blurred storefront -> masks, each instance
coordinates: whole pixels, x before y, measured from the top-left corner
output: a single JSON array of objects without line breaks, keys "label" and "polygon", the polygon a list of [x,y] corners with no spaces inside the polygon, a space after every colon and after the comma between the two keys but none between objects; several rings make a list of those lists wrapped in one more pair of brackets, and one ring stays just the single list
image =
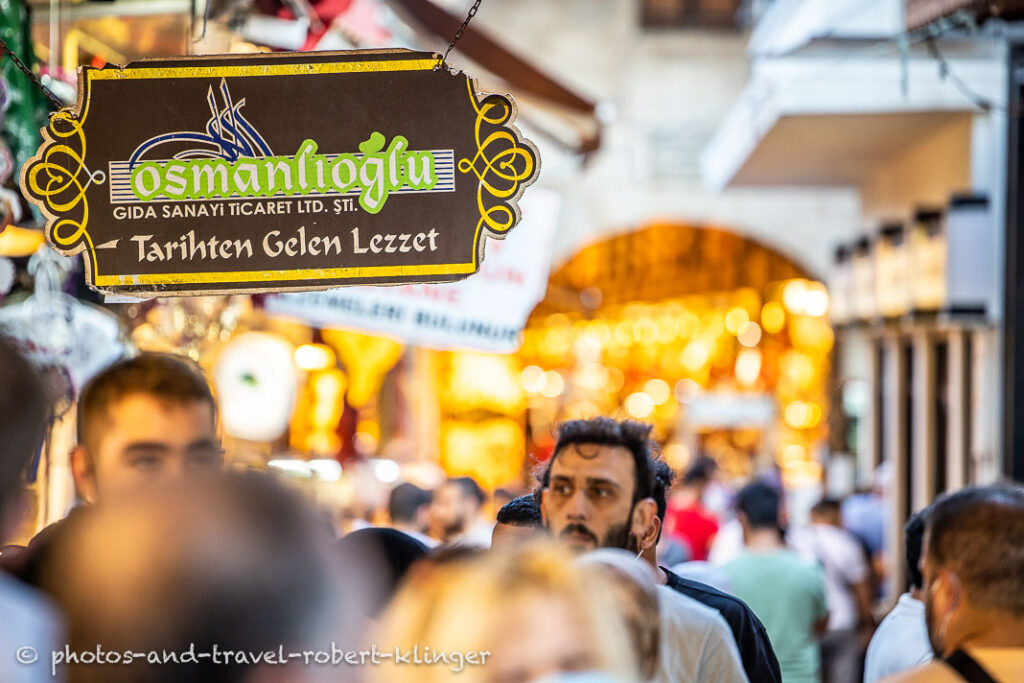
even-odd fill
[{"label": "blurred storefront", "polygon": [[[1006,143],[997,103],[1005,101],[1005,45],[960,13],[940,12],[925,20],[927,2],[880,0],[872,2],[838,2],[825,7],[813,2],[770,3],[759,14],[748,48],[753,72],[747,87],[703,154],[702,175],[709,186],[792,185],[853,188],[859,197],[860,217],[831,239],[835,254],[827,269],[836,343],[829,486],[836,493],[846,493],[854,486],[884,488],[888,505],[888,556],[901,557],[903,520],[944,491],[991,481],[1012,470],[1001,437],[1002,394],[1003,252],[1002,218],[1006,197],[1003,155]],[[891,590],[901,579],[893,573]]]}]

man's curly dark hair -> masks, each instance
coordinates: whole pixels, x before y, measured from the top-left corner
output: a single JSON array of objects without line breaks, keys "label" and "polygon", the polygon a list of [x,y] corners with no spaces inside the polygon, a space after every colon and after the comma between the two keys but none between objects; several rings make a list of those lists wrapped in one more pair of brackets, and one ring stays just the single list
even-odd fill
[{"label": "man's curly dark hair", "polygon": [[648,497],[654,498],[657,504],[659,518],[663,519],[666,505],[666,494],[673,477],[672,469],[657,456],[657,446],[650,437],[652,425],[630,420],[618,421],[608,417],[597,417],[567,421],[559,424],[557,440],[551,457],[540,473],[539,478],[540,490],[549,487],[551,467],[560,453],[571,444],[592,444],[623,447],[632,454],[634,462],[634,484],[633,503]]}]

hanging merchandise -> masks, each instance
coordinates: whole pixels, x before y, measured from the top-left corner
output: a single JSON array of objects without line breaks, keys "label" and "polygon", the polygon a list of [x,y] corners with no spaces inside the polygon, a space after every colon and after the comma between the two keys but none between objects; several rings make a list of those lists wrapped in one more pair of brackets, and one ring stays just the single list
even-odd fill
[{"label": "hanging merchandise", "polygon": [[[14,171],[14,158],[8,145],[4,140],[2,135],[0,135],[0,186],[4,185],[11,177]],[[10,104],[9,90],[6,81],[0,76],[0,131],[3,130],[6,114]]]},{"label": "hanging merchandise", "polygon": [[97,372],[124,354],[119,319],[106,310],[84,304],[62,292],[62,282],[71,263],[43,244],[29,261],[29,272],[35,278],[35,291],[24,301],[0,308],[0,328],[51,380],[64,384],[56,394],[64,397],[57,415],[69,408],[77,391]]},{"label": "hanging merchandise", "polygon": [[[20,219],[20,200],[16,194],[2,187],[12,176],[14,169],[14,159],[8,146],[0,135],[0,233],[9,225]],[[6,113],[9,106],[9,98],[6,82],[0,76],[0,131],[2,131]],[[6,293],[0,290],[0,294]]]},{"label": "hanging merchandise", "polygon": [[134,343],[142,350],[181,353],[197,361],[209,350],[230,338],[239,321],[249,309],[249,298],[238,296],[175,298],[149,302],[130,306],[127,315]]},{"label": "hanging merchandise", "polygon": [[282,338],[261,332],[247,332],[234,338],[219,355],[214,368],[213,377],[222,411],[222,419],[225,432],[234,437],[251,441],[268,442],[274,441],[284,433],[293,409],[298,379],[293,360],[293,350],[290,344]]},{"label": "hanging merchandise", "polygon": [[3,302],[3,297],[11,291],[16,280],[17,272],[14,262],[8,258],[0,256],[0,302]]},{"label": "hanging merchandise", "polygon": [[[46,97],[29,76],[22,71],[10,54],[0,59],[0,79],[6,82],[9,100],[9,105],[0,132],[13,153],[15,168],[19,169],[34,153],[41,141],[40,130],[46,123],[48,109]],[[22,0],[0,0],[0,40],[23,64],[32,65],[36,61],[31,39],[26,3]]]}]

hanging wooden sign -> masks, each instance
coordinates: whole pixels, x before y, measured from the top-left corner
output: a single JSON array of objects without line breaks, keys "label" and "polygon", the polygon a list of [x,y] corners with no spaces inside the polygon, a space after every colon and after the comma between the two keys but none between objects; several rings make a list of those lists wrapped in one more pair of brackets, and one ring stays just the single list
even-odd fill
[{"label": "hanging wooden sign", "polygon": [[123,67],[80,69],[78,106],[53,115],[38,153],[23,167],[21,189],[46,217],[48,241],[65,256],[84,252],[89,285],[102,292],[154,296],[323,289],[351,284],[386,284],[457,281],[478,271],[488,237],[501,239],[519,221],[518,201],[525,187],[536,179],[541,162],[535,147],[514,128],[515,103],[508,95],[478,94],[470,77],[437,69],[438,54],[392,50],[143,60]]}]

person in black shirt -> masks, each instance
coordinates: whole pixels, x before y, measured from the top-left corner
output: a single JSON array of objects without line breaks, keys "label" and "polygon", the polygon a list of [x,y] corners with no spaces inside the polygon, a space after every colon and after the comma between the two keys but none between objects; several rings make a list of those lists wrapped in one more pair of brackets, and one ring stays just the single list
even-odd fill
[{"label": "person in black shirt", "polygon": [[[662,572],[667,586],[718,611],[729,625],[737,644],[745,673],[752,683],[782,683],[780,667],[764,626],[750,608],[740,599],[700,582],[684,578],[657,564],[655,545],[644,554],[645,559]],[[674,474],[667,464],[659,460],[655,464],[653,473],[655,481],[653,496],[656,504],[659,523],[663,523],[667,502],[667,492],[671,487]]]},{"label": "person in black shirt", "polygon": [[663,567],[659,567],[664,574],[667,586],[718,611],[729,625],[737,644],[744,670],[750,681],[777,683],[782,681],[781,672],[778,662],[764,626],[749,607],[740,599],[702,583],[681,577]]}]

